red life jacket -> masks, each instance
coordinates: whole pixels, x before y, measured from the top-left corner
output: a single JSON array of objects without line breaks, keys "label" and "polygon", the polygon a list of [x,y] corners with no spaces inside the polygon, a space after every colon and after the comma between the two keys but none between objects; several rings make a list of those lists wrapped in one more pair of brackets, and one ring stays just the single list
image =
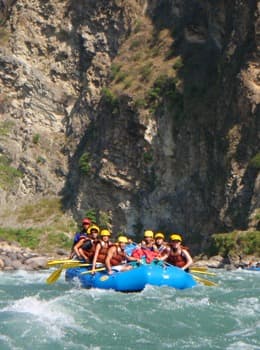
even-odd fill
[{"label": "red life jacket", "polygon": [[156,251],[151,250],[143,247],[139,247],[134,250],[131,255],[133,255],[131,256],[137,259],[140,259],[144,257],[147,263],[151,263],[157,256],[158,258],[159,253]]}]

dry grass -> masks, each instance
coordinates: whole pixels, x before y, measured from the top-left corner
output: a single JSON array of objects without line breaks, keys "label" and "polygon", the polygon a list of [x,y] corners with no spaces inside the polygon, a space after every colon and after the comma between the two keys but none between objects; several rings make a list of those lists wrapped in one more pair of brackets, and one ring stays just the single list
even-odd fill
[{"label": "dry grass", "polygon": [[180,60],[180,57],[172,55],[172,51],[173,39],[169,31],[165,29],[155,34],[154,27],[148,18],[142,17],[136,21],[136,24],[132,33],[129,37],[123,44],[118,54],[113,63],[112,70],[112,81],[109,88],[117,95],[124,93],[130,94],[135,99],[143,99],[158,77],[164,75],[170,78],[175,77],[179,66],[175,64]]}]

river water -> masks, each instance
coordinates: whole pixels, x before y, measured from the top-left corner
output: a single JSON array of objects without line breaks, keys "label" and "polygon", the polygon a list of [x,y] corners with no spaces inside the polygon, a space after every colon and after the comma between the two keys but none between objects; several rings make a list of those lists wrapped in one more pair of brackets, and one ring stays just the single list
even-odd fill
[{"label": "river water", "polygon": [[85,290],[65,282],[63,274],[55,284],[47,285],[45,281],[52,271],[32,272],[18,271],[13,273],[0,272],[0,350],[59,350],[63,349],[80,350],[90,349],[95,350],[107,349],[120,350],[137,350],[192,349],[207,350],[211,349],[246,350],[260,349],[260,272],[251,272],[242,270],[232,271],[218,270],[214,281],[218,281],[219,287],[198,286],[192,289],[182,291],[164,287],[154,287],[148,286],[143,292],[127,294],[101,290]]}]

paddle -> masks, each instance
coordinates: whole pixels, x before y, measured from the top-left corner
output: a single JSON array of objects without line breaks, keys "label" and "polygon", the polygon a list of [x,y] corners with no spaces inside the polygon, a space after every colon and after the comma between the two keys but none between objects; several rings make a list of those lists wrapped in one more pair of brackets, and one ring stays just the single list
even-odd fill
[{"label": "paddle", "polygon": [[66,263],[70,263],[81,262],[83,261],[77,260],[69,259],[66,259],[62,260],[52,260],[47,262],[48,267],[49,266],[62,264]]},{"label": "paddle", "polygon": [[94,273],[99,271],[103,271],[107,269],[104,267],[100,268],[97,268],[99,269],[85,271],[80,274],[82,275],[89,274],[94,272]]},{"label": "paddle", "polygon": [[202,272],[207,271],[208,271],[208,268],[207,267],[193,266],[189,268],[191,269],[189,270],[196,269],[198,271],[204,271]]},{"label": "paddle", "polygon": [[90,264],[85,264],[78,262],[74,262],[74,264],[71,263],[62,265],[61,267],[56,270],[47,278],[46,282],[47,284],[51,284],[56,282],[60,276],[64,268],[65,269],[76,267],[84,267],[92,265]]},{"label": "paddle", "polygon": [[194,268],[192,268],[191,267],[190,272],[193,273],[203,274],[211,276],[216,276],[216,273],[209,272],[198,270]]},{"label": "paddle", "polygon": [[[190,271],[190,272],[194,279],[203,284],[207,286],[217,286],[217,284],[209,280],[205,279],[202,278],[195,275],[191,273],[193,271]],[[164,262],[164,265],[169,266],[174,266],[166,262]],[[197,271],[197,273],[205,273],[202,271]],[[192,270],[192,268],[189,269]]]},{"label": "paddle", "polygon": [[200,277],[193,275],[192,275],[194,279],[198,281],[198,282],[203,284],[207,286],[218,286],[216,283],[209,280],[204,279]]},{"label": "paddle", "polygon": [[60,268],[56,270],[46,279],[46,283],[49,284],[55,283],[57,281],[61,274],[64,267],[65,266],[61,266]]}]

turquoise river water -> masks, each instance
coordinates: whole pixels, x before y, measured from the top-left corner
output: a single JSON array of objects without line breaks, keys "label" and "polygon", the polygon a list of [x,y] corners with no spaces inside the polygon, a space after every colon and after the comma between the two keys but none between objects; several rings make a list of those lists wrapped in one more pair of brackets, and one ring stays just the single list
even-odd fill
[{"label": "turquoise river water", "polygon": [[246,350],[260,349],[260,272],[252,272],[241,270],[232,271],[216,270],[217,276],[213,279],[219,283],[218,287],[208,287],[200,285],[192,289],[182,291],[164,287],[154,287],[148,286],[143,292],[127,294],[101,290],[85,290],[65,282],[63,274],[55,284],[47,285],[45,281],[53,270],[48,271],[34,272],[17,271],[13,273],[0,272],[0,350],[7,350],[83,350],[87,349],[96,350],[108,349],[115,350],[137,350],[192,349],[207,350],[211,349]]}]

